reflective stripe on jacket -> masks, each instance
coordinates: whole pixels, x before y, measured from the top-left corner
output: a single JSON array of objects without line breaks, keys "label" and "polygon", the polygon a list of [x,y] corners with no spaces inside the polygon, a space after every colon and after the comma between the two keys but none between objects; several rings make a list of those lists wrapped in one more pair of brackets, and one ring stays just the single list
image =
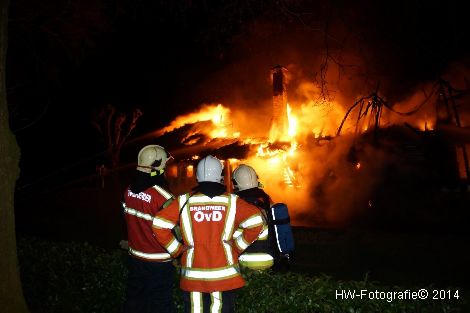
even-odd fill
[{"label": "reflective stripe on jacket", "polygon": [[153,217],[164,203],[173,196],[160,186],[156,185],[139,193],[133,193],[129,188],[125,190],[123,206],[125,220],[127,225],[129,252],[132,256],[148,261],[154,261],[159,262],[171,260],[171,256],[160,244],[156,239],[152,232]]},{"label": "reflective stripe on jacket", "polygon": [[[259,235],[263,228],[264,222],[259,210],[255,207],[233,194],[227,193],[211,198],[201,193],[197,193],[188,198],[188,195],[179,196],[178,201],[174,201],[166,208],[157,213],[153,223],[154,231],[157,238],[168,250],[174,257],[182,253],[181,262],[182,266],[180,288],[186,291],[198,291],[203,292],[224,291],[239,288],[244,285],[244,281],[240,274],[238,262],[238,257]],[[180,228],[183,244],[178,243],[171,230],[178,224]],[[240,227],[242,233],[234,240],[233,232]]]},{"label": "reflective stripe on jacket", "polygon": [[[242,254],[239,257],[240,265],[247,267],[251,269],[260,270],[264,270],[272,267],[274,263],[274,259],[272,255],[268,253],[269,248],[268,235],[268,226],[263,224],[263,229],[256,241]],[[234,239],[241,234],[241,230],[237,229],[234,233]]]}]

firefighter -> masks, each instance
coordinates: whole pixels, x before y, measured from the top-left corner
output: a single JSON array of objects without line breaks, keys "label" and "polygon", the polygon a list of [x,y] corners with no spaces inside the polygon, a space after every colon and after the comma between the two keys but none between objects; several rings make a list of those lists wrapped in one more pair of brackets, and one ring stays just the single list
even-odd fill
[{"label": "firefighter", "polygon": [[[267,220],[272,201],[269,195],[264,190],[260,188],[261,185],[258,180],[258,176],[252,167],[241,163],[234,171],[232,175],[235,192],[238,196],[257,207],[263,215],[264,219]],[[245,251],[239,258],[239,261],[242,266],[257,270],[264,270],[272,267],[274,263],[274,259],[272,255],[274,255],[274,244],[270,237],[268,241],[268,225],[265,224],[264,228],[257,240],[251,245]],[[234,235],[235,237],[239,235],[239,230],[237,230]]]},{"label": "firefighter", "polygon": [[294,250],[294,242],[287,205],[283,203],[274,203],[269,195],[264,192],[254,169],[250,166],[241,163],[234,171],[232,176],[237,195],[250,203],[254,204],[260,209],[267,221],[267,225],[256,242],[247,249],[239,258],[240,264],[249,268],[259,270],[263,270],[271,267],[275,271],[283,272],[289,270]]},{"label": "firefighter", "polygon": [[[257,239],[263,227],[264,222],[259,210],[236,195],[226,192],[226,188],[222,183],[223,164],[216,158],[209,155],[198,162],[196,173],[196,177],[198,184],[191,192],[181,195],[166,208],[157,213],[153,223],[154,231],[158,239],[171,255],[175,258],[181,254],[181,270],[180,287],[183,291],[183,296],[185,312],[234,312],[236,289],[243,287],[245,283],[240,273],[238,257],[251,243]],[[177,225],[182,235],[182,243],[179,242],[172,231]],[[241,235],[233,239],[234,230],[241,228]]]},{"label": "firefighter", "polygon": [[170,255],[158,242],[153,233],[152,227],[153,217],[162,206],[174,196],[167,190],[167,184],[164,173],[166,163],[171,157],[163,147],[156,145],[148,145],[141,149],[138,155],[138,163],[134,179],[130,186],[125,190],[123,206],[128,236],[128,273],[126,297],[124,304],[124,312],[174,312],[172,295],[174,286],[175,269]]}]

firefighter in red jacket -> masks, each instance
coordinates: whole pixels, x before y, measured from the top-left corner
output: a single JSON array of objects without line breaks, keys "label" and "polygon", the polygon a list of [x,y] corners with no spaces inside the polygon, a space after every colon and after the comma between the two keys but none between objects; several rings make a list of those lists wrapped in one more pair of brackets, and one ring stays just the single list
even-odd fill
[{"label": "firefighter in red jacket", "polygon": [[153,217],[166,201],[174,196],[166,190],[167,185],[164,174],[165,165],[170,157],[169,153],[162,147],[157,145],[148,145],[141,149],[138,155],[138,164],[134,179],[130,186],[125,190],[123,206],[128,235],[128,250],[129,254],[128,265],[128,275],[126,297],[124,305],[124,312],[174,312],[172,295],[174,286],[175,269],[170,255],[157,241],[152,230]]},{"label": "firefighter in red jacket", "polygon": [[[185,312],[234,312],[235,290],[243,286],[245,282],[240,273],[238,257],[251,243],[257,239],[264,225],[264,221],[258,209],[232,193],[228,193],[222,182],[223,167],[221,162],[213,156],[207,156],[198,163],[196,175],[198,184],[191,192],[180,196],[166,208],[158,212],[153,223],[154,231],[158,239],[173,257],[178,257],[181,253],[181,272],[180,287],[183,291],[183,298],[185,306]],[[175,226],[179,226],[182,237],[182,243],[177,240],[172,231]],[[242,234],[233,240],[233,234],[236,229],[242,229]]]}]

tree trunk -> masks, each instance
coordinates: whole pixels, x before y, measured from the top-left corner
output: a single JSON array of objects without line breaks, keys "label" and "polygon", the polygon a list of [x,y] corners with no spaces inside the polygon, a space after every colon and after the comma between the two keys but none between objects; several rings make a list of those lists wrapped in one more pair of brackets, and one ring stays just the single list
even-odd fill
[{"label": "tree trunk", "polygon": [[16,243],[14,211],[14,198],[15,186],[19,173],[19,148],[15,138],[9,127],[8,110],[6,97],[5,78],[7,38],[8,10],[9,0],[0,0],[0,252],[0,310],[3,312],[29,312],[23,296],[19,272],[17,256]]}]

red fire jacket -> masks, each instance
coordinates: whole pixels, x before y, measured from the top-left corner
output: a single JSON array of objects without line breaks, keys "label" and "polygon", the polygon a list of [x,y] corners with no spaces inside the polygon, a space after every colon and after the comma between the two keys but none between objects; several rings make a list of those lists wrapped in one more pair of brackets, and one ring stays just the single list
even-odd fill
[{"label": "red fire jacket", "polygon": [[159,186],[155,185],[137,194],[132,192],[129,188],[125,191],[123,204],[124,212],[128,233],[128,237],[129,253],[135,257],[148,261],[157,262],[169,261],[171,258],[167,252],[159,243],[153,234],[152,227],[153,217],[166,201],[172,197],[171,193]]},{"label": "red fire jacket", "polygon": [[[180,196],[165,209],[158,212],[153,223],[154,231],[158,239],[171,255],[175,257],[182,253],[181,263],[182,267],[180,285],[181,289],[188,291],[210,292],[231,290],[244,286],[244,281],[240,274],[238,262],[238,257],[251,243],[257,239],[263,227],[264,222],[259,209],[243,200],[236,195],[227,193],[211,198],[201,193],[197,193],[188,198],[188,194]],[[178,241],[171,231],[177,224],[180,228],[183,244]],[[238,228],[242,230],[242,234],[233,240],[233,233]]]}]

